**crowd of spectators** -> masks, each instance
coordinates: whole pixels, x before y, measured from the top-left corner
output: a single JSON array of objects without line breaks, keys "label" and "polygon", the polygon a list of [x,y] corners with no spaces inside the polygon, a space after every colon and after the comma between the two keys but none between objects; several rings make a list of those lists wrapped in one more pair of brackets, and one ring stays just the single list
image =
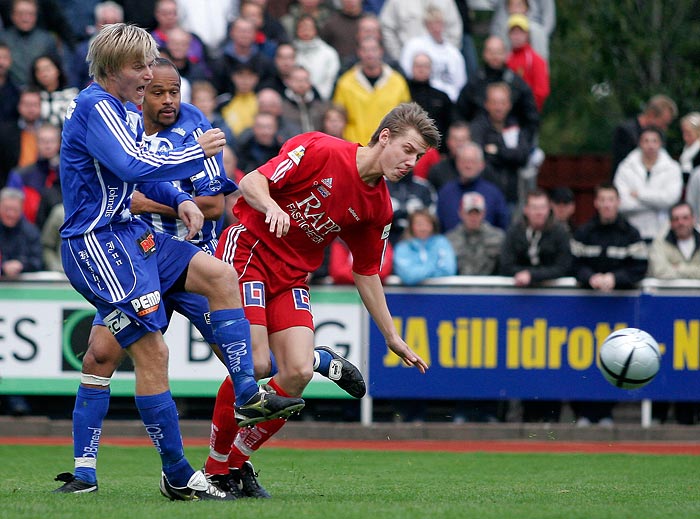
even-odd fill
[{"label": "crowd of spectators", "polygon": [[[481,39],[482,57],[478,60],[468,1],[455,0],[373,1],[351,0],[209,0],[206,9],[190,0],[111,1],[13,0],[0,4],[0,190],[0,246],[2,278],[13,279],[21,273],[45,269],[60,271],[58,228],[62,220],[58,157],[63,114],[75,94],[89,82],[85,60],[90,39],[106,24],[125,20],[146,27],[183,76],[183,100],[198,106],[214,126],[224,129],[229,144],[225,153],[228,174],[235,180],[275,155],[285,140],[301,132],[320,131],[364,145],[384,114],[400,103],[413,100],[425,108],[445,135],[440,149],[430,151],[402,181],[389,186],[395,213],[390,245],[381,278],[394,274],[405,284],[416,284],[428,277],[451,275],[497,275],[511,277],[515,286],[528,287],[556,277],[574,276],[582,287],[603,291],[635,286],[644,276],[700,279],[700,239],[694,226],[700,213],[700,112],[687,113],[680,122],[685,147],[677,162],[665,150],[665,132],[679,115],[675,103],[663,94],[652,97],[641,114],[620,124],[611,138],[614,168],[610,182],[596,190],[594,218],[576,230],[572,220],[576,209],[574,193],[564,185],[548,193],[536,188],[536,168],[543,158],[538,148],[540,118],[549,93],[549,40],[556,23],[554,0],[496,0],[489,33]],[[351,261],[342,242],[333,246],[321,270],[311,274],[311,282],[352,283]],[[611,420],[610,410],[583,403],[575,409],[579,423]],[[559,407],[523,407],[527,420],[558,420]],[[685,413],[683,420],[696,421],[694,413]]]}]

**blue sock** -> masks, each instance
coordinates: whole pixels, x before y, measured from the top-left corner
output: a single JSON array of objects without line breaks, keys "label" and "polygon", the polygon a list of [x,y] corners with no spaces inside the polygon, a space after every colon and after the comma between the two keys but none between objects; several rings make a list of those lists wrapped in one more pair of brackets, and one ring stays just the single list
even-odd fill
[{"label": "blue sock", "polygon": [[96,483],[96,466],[99,443],[101,435],[103,422],[108,410],[110,394],[109,388],[101,389],[88,388],[81,385],[78,389],[73,414],[73,434],[75,469],[75,475],[78,479],[90,483]]},{"label": "blue sock", "polygon": [[178,487],[185,487],[194,471],[185,458],[176,407],[169,390],[161,394],[143,396],[139,395],[135,396],[135,401],[146,430],[161,458],[163,471],[172,485]]},{"label": "blue sock", "polygon": [[273,353],[270,350],[270,357],[271,365],[270,372],[267,376],[271,378],[279,372],[277,364],[276,359]]},{"label": "blue sock", "polygon": [[243,405],[259,390],[255,378],[251,346],[250,323],[245,317],[243,309],[226,309],[214,311],[210,313],[211,324],[215,339],[224,357],[225,363],[233,382],[237,405]]},{"label": "blue sock", "polygon": [[314,365],[313,367],[314,371],[328,378],[329,373],[331,360],[333,359],[332,355],[328,352],[324,350],[314,350]]}]

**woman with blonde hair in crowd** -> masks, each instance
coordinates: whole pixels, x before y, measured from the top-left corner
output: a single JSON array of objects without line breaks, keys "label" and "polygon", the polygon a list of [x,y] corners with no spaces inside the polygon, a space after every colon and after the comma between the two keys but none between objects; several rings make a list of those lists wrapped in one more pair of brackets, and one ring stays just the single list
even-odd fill
[{"label": "woman with blonde hair in crowd", "polygon": [[429,278],[455,275],[457,271],[456,257],[453,249],[448,239],[438,232],[439,226],[436,218],[428,208],[421,208],[409,213],[409,224],[405,232],[404,238],[397,243],[394,250],[394,273],[399,276],[403,284],[410,285],[415,285]]},{"label": "woman with blonde hair in crowd", "polygon": [[679,161],[683,175],[684,181],[687,184],[691,175],[700,165],[700,112],[690,112],[681,119],[680,124],[684,146],[678,161]]}]

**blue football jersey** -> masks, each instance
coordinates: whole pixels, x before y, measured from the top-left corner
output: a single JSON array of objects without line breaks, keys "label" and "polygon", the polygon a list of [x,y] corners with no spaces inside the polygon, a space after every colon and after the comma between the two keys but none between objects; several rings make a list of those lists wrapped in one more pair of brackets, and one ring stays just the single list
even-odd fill
[{"label": "blue football jersey", "polygon": [[98,83],[93,83],[79,94],[67,110],[62,136],[61,153],[61,181],[66,217],[60,231],[62,238],[71,238],[104,228],[115,222],[122,222],[130,219],[129,200],[135,185],[142,182],[157,182],[187,179],[204,170],[205,157],[202,148],[196,143],[171,149],[166,153],[155,153],[140,143],[141,129],[138,119],[131,115],[119,100],[107,92]]},{"label": "blue football jersey", "polygon": [[[237,190],[236,184],[226,176],[222,158],[224,154],[220,153],[204,161],[204,168],[195,174],[182,180],[168,182],[141,184],[137,188],[150,199],[176,208],[176,192],[188,193],[193,198],[197,196],[213,196],[221,193],[225,195]],[[144,143],[153,153],[167,153],[179,147],[191,145],[206,131],[211,128],[211,124],[198,108],[186,103],[182,103],[177,121],[170,127],[150,136],[144,135]],[[183,220],[150,213],[138,215],[156,231],[184,238],[188,232]],[[190,242],[199,245],[217,238],[216,221],[205,220],[202,230]]]}]

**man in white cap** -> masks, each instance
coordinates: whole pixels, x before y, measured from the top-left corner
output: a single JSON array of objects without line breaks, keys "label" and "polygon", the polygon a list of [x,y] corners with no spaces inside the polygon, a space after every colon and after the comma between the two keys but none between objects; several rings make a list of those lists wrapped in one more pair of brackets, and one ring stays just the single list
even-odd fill
[{"label": "man in white cap", "polygon": [[463,195],[459,213],[462,224],[449,231],[446,236],[452,245],[457,259],[459,275],[493,275],[496,271],[500,253],[505,234],[503,230],[490,224],[485,218],[486,210],[486,203],[483,195],[477,192],[468,192]]}]

